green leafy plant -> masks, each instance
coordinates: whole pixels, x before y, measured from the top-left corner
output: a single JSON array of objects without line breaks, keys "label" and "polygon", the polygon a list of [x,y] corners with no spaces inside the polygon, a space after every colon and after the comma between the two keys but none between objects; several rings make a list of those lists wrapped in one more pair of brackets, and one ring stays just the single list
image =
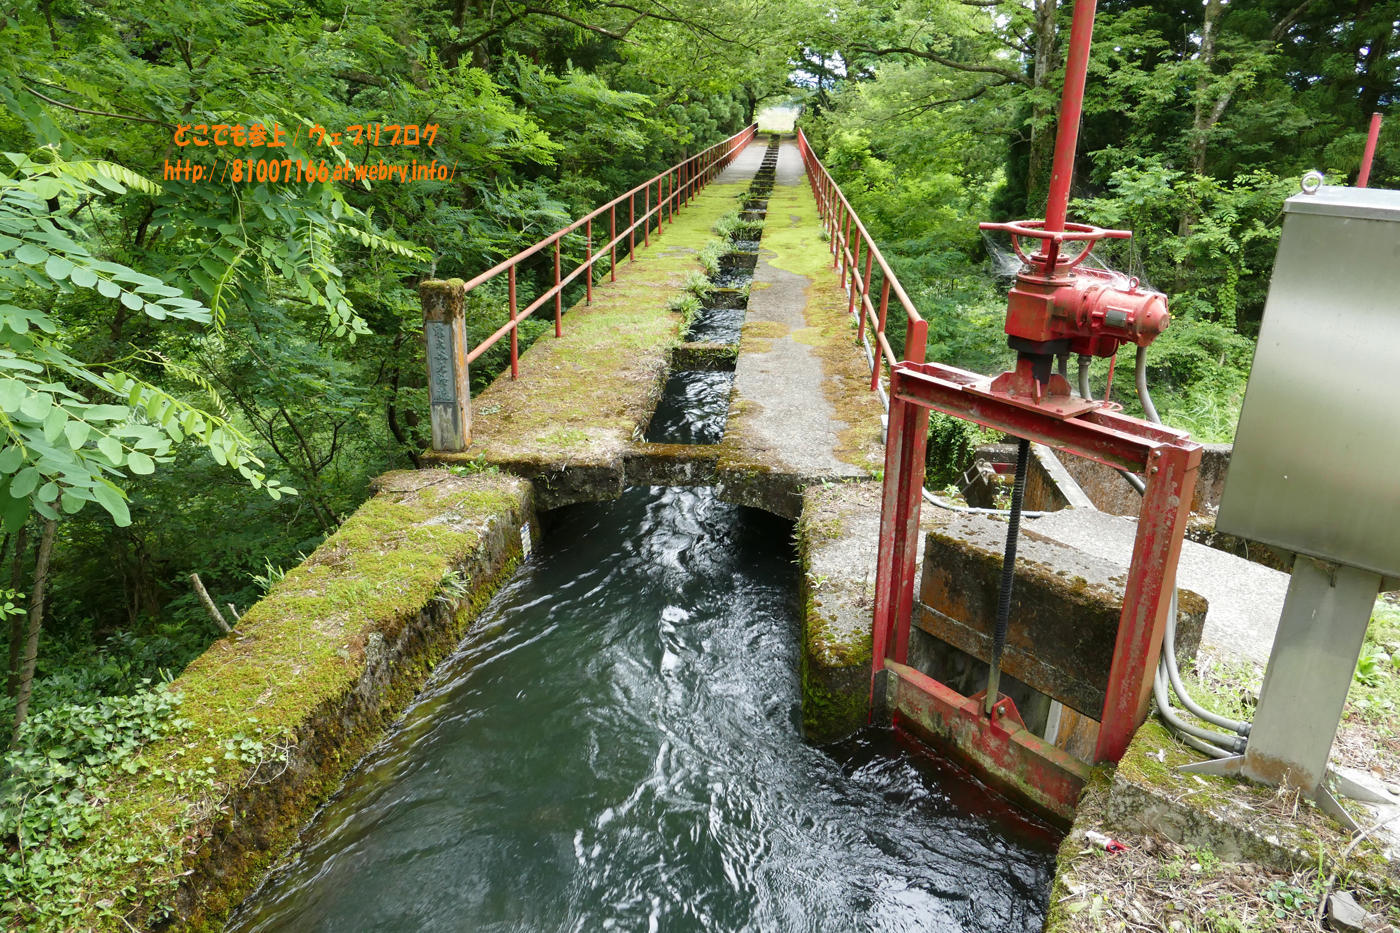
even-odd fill
[{"label": "green leafy plant", "polygon": [[119,526],[131,523],[126,494],[118,481],[151,473],[186,436],[200,441],[217,462],[228,465],[274,498],[295,491],[266,476],[248,438],[223,418],[197,408],[128,372],[85,364],[72,354],[58,324],[45,308],[55,294],[91,293],[155,320],[212,321],[210,309],[160,279],[98,257],[87,249],[88,230],[52,208],[59,197],[77,199],[124,193],[129,185],[154,194],[160,187],[121,167],[104,161],[65,162],[52,153],[41,163],[23,154],[5,153],[14,170],[0,174],[0,381],[0,424],[6,435],[0,458],[0,521],[6,531],[18,530],[32,511],[49,520],[96,502]]}]

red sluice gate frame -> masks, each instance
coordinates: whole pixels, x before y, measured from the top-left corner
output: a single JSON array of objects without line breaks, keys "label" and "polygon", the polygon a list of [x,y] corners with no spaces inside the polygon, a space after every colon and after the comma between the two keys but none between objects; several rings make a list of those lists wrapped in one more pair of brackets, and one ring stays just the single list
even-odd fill
[{"label": "red sluice gate frame", "polygon": [[[667,223],[673,223],[676,209],[684,206],[757,136],[757,124],[752,124],[734,136],[676,164],[465,283],[464,294],[504,274],[508,277],[508,321],[466,354],[468,365],[476,360],[508,334],[510,338],[510,368],[512,379],[519,376],[518,325],[547,303],[554,303],[555,337],[563,337],[563,290],[583,275],[586,283],[585,303],[592,303],[593,268],[604,257],[609,257],[609,277],[615,280],[619,248],[625,251],[628,261],[634,261],[639,226],[644,246],[649,246],[653,229],[659,237]],[[517,267],[524,261],[553,247],[553,285],[520,310],[517,292]],[[561,246],[564,238],[582,229],[585,237],[585,259],[567,274],[561,274]],[[593,225],[607,215],[608,237],[595,251]],[[619,229],[619,208],[626,204],[626,224]],[[637,201],[642,199],[640,216]]]},{"label": "red sluice gate frame", "polygon": [[[1093,762],[1118,762],[1147,713],[1202,449],[1186,433],[1118,413],[1105,404],[1044,394],[1058,383],[1042,384],[1023,352],[1016,372],[992,378],[925,360],[927,327],[847,200],[799,131],[798,142],[834,257],[863,339],[868,323],[876,334],[871,389],[879,386],[882,364],[888,367],[889,408],[872,642],[872,716],[887,710],[895,726],[957,749],[976,770],[1049,812],[1069,819],[1089,771],[1088,765],[1028,730],[1010,698],[963,695],[907,664],[913,615],[929,412],[934,409],[1062,452],[1144,475],[1146,484],[1105,692]],[[1007,331],[1013,337],[1032,320],[1056,338],[1074,339],[1077,352],[1112,358],[1121,342],[1150,343],[1156,326],[1166,327],[1165,302],[1142,293],[1104,288],[1091,269],[1075,277],[1075,266],[1090,250],[1060,252],[1062,243],[1131,235],[1066,222],[1095,1],[1076,0],[1046,220],[986,226],[1041,241],[1012,293]],[[904,309],[907,337],[901,360],[884,333],[891,294]],[[881,278],[878,303],[871,299],[873,269]],[[1066,304],[1085,313],[1065,320]],[[1043,354],[1032,338],[1020,344]]]}]

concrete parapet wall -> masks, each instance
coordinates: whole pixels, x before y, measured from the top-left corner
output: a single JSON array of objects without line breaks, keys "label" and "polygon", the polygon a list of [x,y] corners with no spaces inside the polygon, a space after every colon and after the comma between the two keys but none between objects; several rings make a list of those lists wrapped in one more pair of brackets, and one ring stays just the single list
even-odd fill
[{"label": "concrete parapet wall", "polygon": [[802,574],[801,594],[803,599],[801,654],[804,732],[809,740],[818,742],[844,737],[868,722],[871,669],[871,633],[881,494],[880,483],[866,482],[812,486],[802,496],[803,508],[796,531]]},{"label": "concrete parapet wall", "polygon": [[[1113,514],[1137,517],[1141,504],[1141,496],[1111,467],[1084,458],[1067,456],[1059,459],[1064,467],[1087,495],[1096,509]],[[1208,444],[1204,446],[1192,502],[1192,512],[1213,513],[1218,506],[1228,472],[1232,448],[1230,444]]]},{"label": "concrete parapet wall", "polygon": [[301,826],[418,690],[434,664],[449,652],[510,570],[522,551],[522,529],[535,526],[530,483],[495,472],[461,477],[440,469],[387,474],[378,481],[378,493],[242,617],[233,635],[215,644],[171,685],[181,700],[182,727],[144,750],[144,770],[93,790],[105,810],[85,844],[95,853],[138,850],[127,872],[103,879],[74,919],[74,929],[217,929],[224,915],[248,893],[266,868],[291,847]]},{"label": "concrete parapet wall", "polygon": [[[1030,523],[1021,532],[1006,652],[1002,670],[1026,685],[1096,720],[1102,709],[1124,593],[1125,577],[1118,566],[1037,535]],[[982,662],[990,660],[1006,530],[1006,523],[985,516],[940,512],[926,518],[933,525],[925,542],[920,609],[916,619],[917,627]],[[1205,600],[1193,593],[1181,591],[1177,649],[1184,658],[1195,654],[1206,610]]]}]

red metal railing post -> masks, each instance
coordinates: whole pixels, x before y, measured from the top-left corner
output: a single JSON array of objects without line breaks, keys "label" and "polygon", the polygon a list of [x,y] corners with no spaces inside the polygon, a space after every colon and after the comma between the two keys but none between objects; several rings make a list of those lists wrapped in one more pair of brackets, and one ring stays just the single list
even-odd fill
[{"label": "red metal railing post", "polygon": [[650,204],[651,188],[650,184],[645,185],[644,210],[642,220],[644,235],[644,247],[649,247],[650,231],[650,219],[651,209]]},{"label": "red metal railing post", "polygon": [[[874,361],[870,388],[873,392],[878,386],[881,367],[882,349],[879,344],[878,335],[884,335],[886,325],[890,287],[890,279],[887,274],[881,276],[883,281],[876,333],[877,338],[873,353]],[[862,330],[865,324],[863,319],[861,325]],[[863,332],[859,337],[863,339]]]},{"label": "red metal railing post", "polygon": [[517,307],[516,265],[510,265],[508,272],[508,287],[509,313],[512,326],[510,336],[510,352],[511,374],[512,379],[518,378],[519,374],[518,326]]},{"label": "red metal railing post", "polygon": [[1060,113],[1052,165],[1044,229],[1048,231],[1063,231],[1066,218],[1082,111],[1085,83],[1097,0],[1075,0]]},{"label": "red metal railing post", "polygon": [[869,296],[873,257],[873,243],[867,243],[864,273],[862,278],[859,304],[861,324],[862,328],[867,311],[866,306]]},{"label": "red metal railing post", "polygon": [[616,242],[617,238],[616,229],[616,206],[614,202],[610,209],[609,226],[610,270],[610,281],[615,281],[616,277],[615,273],[617,261],[616,254]]},{"label": "red metal railing post", "polygon": [[841,221],[841,247],[837,253],[836,257],[840,264],[841,272],[841,287],[846,287],[846,266],[847,252],[851,242],[851,211],[850,206],[844,206],[840,208],[843,215]]},{"label": "red metal railing post", "polygon": [[562,293],[560,267],[560,248],[562,236],[554,241],[554,277],[555,337],[562,337]]},{"label": "red metal railing post", "polygon": [[926,359],[927,331],[928,323],[920,317],[907,322],[903,360],[914,363],[924,363]]},{"label": "red metal railing post", "polygon": [[635,262],[635,191],[629,194],[629,220],[628,231],[629,243],[628,254],[629,262]]},{"label": "red metal railing post", "polygon": [[[854,244],[854,251],[855,255],[852,261],[848,301],[848,316],[855,313],[858,290],[858,280],[860,251],[863,244],[863,238],[858,237]],[[867,260],[870,254],[867,246]]]},{"label": "red metal railing post", "polygon": [[591,305],[593,286],[594,269],[592,264],[593,254],[592,227],[592,221],[591,219],[586,222],[586,263],[587,267],[586,282],[586,304]]},{"label": "red metal railing post", "polygon": [[1372,114],[1369,127],[1368,135],[1358,176],[1356,187],[1361,188],[1368,187],[1370,173],[1382,123],[1382,115],[1377,112]]}]

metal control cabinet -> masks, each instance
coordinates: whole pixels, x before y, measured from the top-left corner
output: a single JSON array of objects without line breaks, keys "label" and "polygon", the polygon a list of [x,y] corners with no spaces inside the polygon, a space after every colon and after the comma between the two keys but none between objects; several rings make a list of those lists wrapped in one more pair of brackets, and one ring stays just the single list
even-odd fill
[{"label": "metal control cabinet", "polygon": [[1400,358],[1400,191],[1322,186],[1314,194],[1300,193],[1287,200],[1282,234],[1260,334],[1217,521],[1219,530],[1321,559],[1393,577],[1400,576]]},{"label": "metal control cabinet", "polygon": [[1185,770],[1245,775],[1264,782],[1300,786],[1346,826],[1357,828],[1332,791],[1364,798],[1369,792],[1328,773],[1329,755],[1382,578],[1400,576],[1400,425],[1394,410],[1400,387],[1400,191],[1325,187],[1289,198],[1269,295],[1217,522],[1219,530],[1298,552],[1244,755],[1186,766]]}]

